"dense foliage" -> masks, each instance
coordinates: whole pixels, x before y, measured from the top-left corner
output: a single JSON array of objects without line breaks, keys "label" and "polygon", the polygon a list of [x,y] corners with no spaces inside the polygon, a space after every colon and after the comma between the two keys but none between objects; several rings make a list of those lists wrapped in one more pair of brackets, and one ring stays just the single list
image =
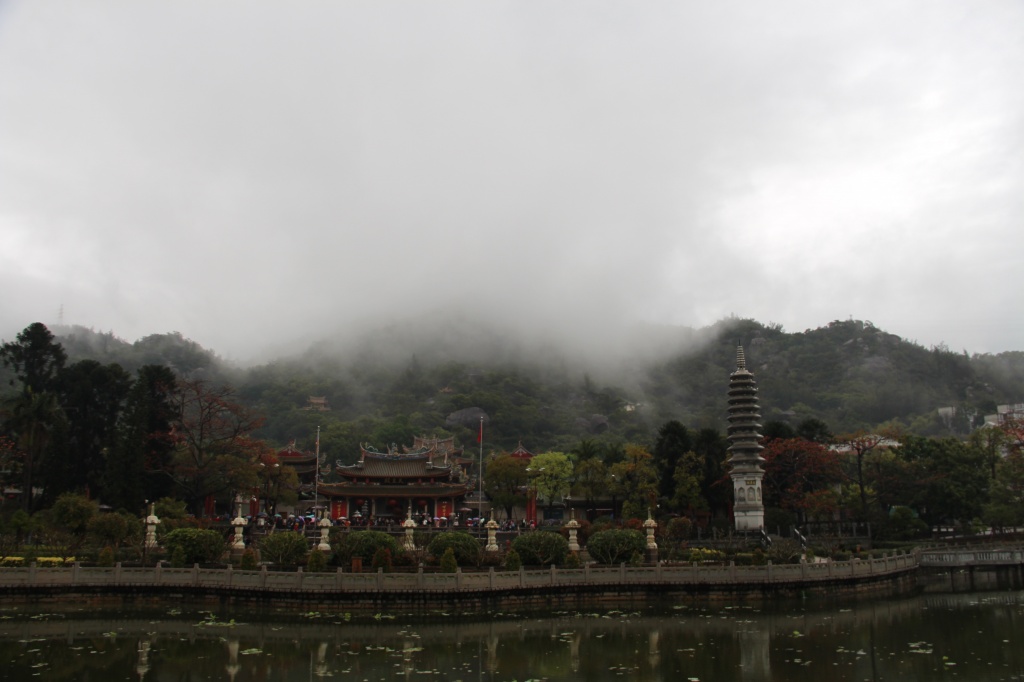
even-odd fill
[{"label": "dense foliage", "polygon": [[512,548],[518,555],[523,565],[534,566],[544,566],[552,564],[562,564],[569,552],[567,539],[557,533],[544,531],[528,533],[517,537],[512,544]]},{"label": "dense foliage", "polygon": [[646,540],[644,534],[636,530],[620,529],[610,529],[594,533],[587,542],[587,551],[592,559],[600,563],[609,564],[615,564],[628,561],[636,554],[643,555],[646,547]]},{"label": "dense foliage", "polygon": [[297,565],[304,562],[309,552],[309,543],[301,532],[279,531],[264,536],[260,541],[259,545],[261,560],[279,565]]},{"label": "dense foliage", "polygon": [[433,537],[427,548],[428,553],[432,556],[439,559],[450,549],[458,565],[463,566],[475,566],[480,562],[481,548],[478,540],[468,533],[459,531],[450,531],[438,534]]},{"label": "dense foliage", "polygon": [[197,563],[209,563],[219,561],[226,550],[226,543],[220,533],[214,530],[194,528],[178,528],[167,533],[162,540],[162,544],[174,565],[187,566]]},{"label": "dense foliage", "polygon": [[350,562],[352,558],[360,557],[366,566],[370,566],[375,556],[379,550],[388,550],[393,557],[401,551],[395,538],[384,532],[369,530],[352,531],[344,532],[339,529],[332,529],[331,544],[335,551],[336,560],[342,564]]}]

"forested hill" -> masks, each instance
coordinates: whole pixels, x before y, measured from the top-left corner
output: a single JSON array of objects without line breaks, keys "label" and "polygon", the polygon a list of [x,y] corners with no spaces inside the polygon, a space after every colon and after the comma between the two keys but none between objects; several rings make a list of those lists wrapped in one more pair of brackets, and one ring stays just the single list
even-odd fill
[{"label": "forested hill", "polygon": [[[676,338],[687,340],[675,353],[625,352],[622,362],[589,367],[572,354],[547,350],[543,359],[505,353],[490,361],[478,346],[471,362],[431,347],[413,348],[401,360],[367,352],[377,342],[371,334],[360,346],[333,353],[330,342],[318,344],[316,351],[250,368],[227,367],[211,352],[177,334],[152,335],[133,343],[78,327],[53,329],[73,362],[85,358],[118,363],[132,372],[144,364],[168,364],[177,374],[233,384],[240,401],[261,410],[267,419],[261,435],[281,445],[297,438],[300,447],[311,447],[317,425],[322,429],[322,446],[343,460],[356,456],[359,442],[411,444],[413,434],[452,433],[470,448],[476,447],[477,407],[487,414],[485,444],[488,449],[513,449],[520,440],[530,450],[572,449],[582,439],[649,442],[660,425],[673,418],[689,426],[723,428],[728,377],[735,368],[735,342],[744,343],[748,365],[759,382],[763,419],[797,422],[812,416],[823,420],[837,433],[896,420],[912,432],[928,435],[969,432],[973,417],[994,413],[996,404],[1024,401],[1024,351],[970,356],[943,348],[928,349],[860,321],[837,321],[817,329],[794,333],[751,320],[729,319],[702,330],[680,330]],[[331,409],[322,413],[306,409],[309,396],[326,396]],[[940,418],[938,407],[958,407],[955,418]]]}]

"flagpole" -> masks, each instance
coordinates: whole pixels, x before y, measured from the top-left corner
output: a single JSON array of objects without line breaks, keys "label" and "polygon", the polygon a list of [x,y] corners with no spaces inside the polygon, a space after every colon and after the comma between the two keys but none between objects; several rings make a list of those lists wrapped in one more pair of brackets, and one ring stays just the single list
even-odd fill
[{"label": "flagpole", "polygon": [[314,517],[317,518],[319,513],[318,488],[320,465],[320,427],[318,424],[317,429],[315,452],[315,468],[314,491]]},{"label": "flagpole", "polygon": [[482,528],[483,510],[483,434],[484,416],[480,415],[480,426],[478,439],[479,443],[479,495],[478,499],[479,503],[479,523]]}]

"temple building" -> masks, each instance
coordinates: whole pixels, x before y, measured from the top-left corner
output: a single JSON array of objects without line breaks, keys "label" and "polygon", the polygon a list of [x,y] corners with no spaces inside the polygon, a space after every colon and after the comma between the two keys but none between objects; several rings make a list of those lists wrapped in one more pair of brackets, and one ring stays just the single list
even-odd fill
[{"label": "temple building", "polygon": [[731,374],[728,397],[728,438],[730,442],[728,461],[734,494],[733,511],[736,531],[754,531],[764,528],[764,507],[762,499],[762,486],[764,458],[760,454],[764,447],[760,443],[760,417],[756,383],[753,375],[746,367],[743,346],[737,345],[737,369]]},{"label": "temple building", "polygon": [[331,518],[357,522],[373,520],[379,523],[404,521],[410,508],[415,518],[450,519],[469,510],[464,505],[466,495],[474,488],[466,469],[469,463],[454,446],[453,439],[435,439],[417,438],[412,448],[399,448],[393,445],[384,452],[362,445],[359,461],[351,465],[343,465],[338,462],[328,480],[321,479],[317,494],[328,502]]}]

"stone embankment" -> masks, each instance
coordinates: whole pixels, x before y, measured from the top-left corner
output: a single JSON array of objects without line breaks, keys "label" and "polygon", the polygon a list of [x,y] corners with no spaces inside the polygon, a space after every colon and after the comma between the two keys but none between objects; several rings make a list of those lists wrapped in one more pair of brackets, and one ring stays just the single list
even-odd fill
[{"label": "stone embankment", "polygon": [[385,606],[426,607],[451,606],[555,605],[583,600],[632,600],[670,595],[725,599],[762,598],[812,594],[833,595],[868,593],[894,594],[913,590],[918,563],[916,555],[908,554],[863,560],[756,566],[717,565],[587,566],[577,569],[556,568],[435,573],[420,569],[415,572],[320,573],[268,570],[249,571],[226,568],[109,567],[105,568],[80,566],[46,568],[34,566],[0,569],[0,599],[22,598],[66,600],[75,596],[127,598],[209,598],[242,602],[283,603],[378,608]]}]

